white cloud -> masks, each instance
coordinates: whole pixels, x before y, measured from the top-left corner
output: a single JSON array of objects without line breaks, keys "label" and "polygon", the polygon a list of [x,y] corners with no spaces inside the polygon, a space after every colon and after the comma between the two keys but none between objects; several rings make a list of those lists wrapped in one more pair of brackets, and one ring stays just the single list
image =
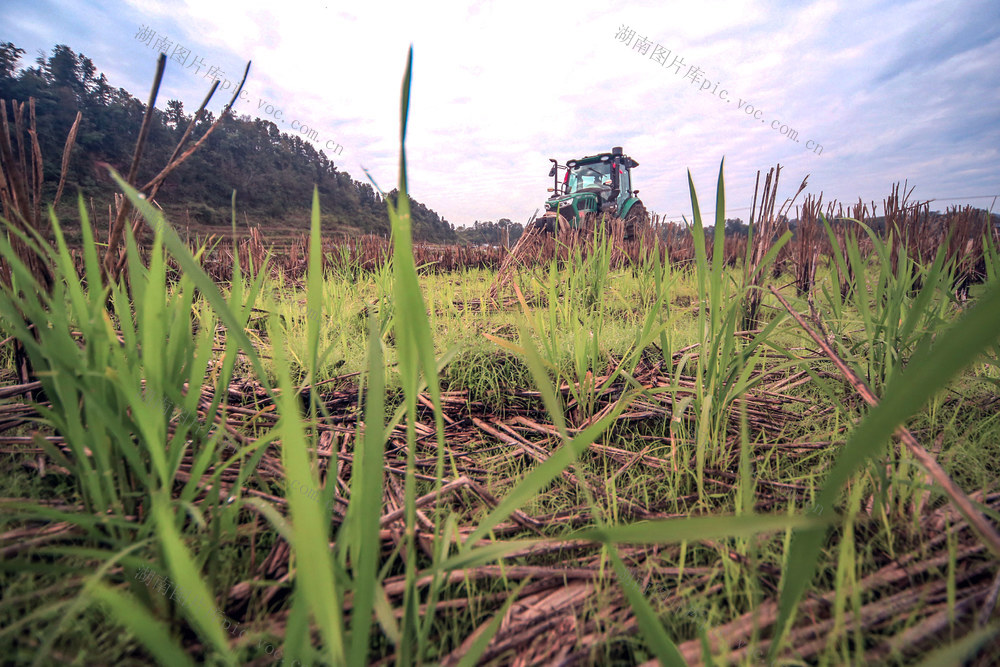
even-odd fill
[{"label": "white cloud", "polygon": [[[261,115],[268,102],[281,110],[284,131],[294,119],[318,131],[321,146],[328,138],[345,146],[338,164],[359,179],[365,164],[383,188],[393,188],[397,175],[400,84],[409,44],[414,45],[414,71],[407,149],[411,194],[457,225],[504,217],[525,220],[544,200],[550,156],[564,160],[621,145],[641,163],[633,178],[648,208],[667,214],[690,212],[685,172],[690,168],[705,210],[712,208],[719,161],[726,155],[727,208],[745,218],[756,171],[781,162],[784,187],[791,191],[811,172],[809,191],[849,200],[882,200],[894,180],[907,178],[925,198],[1000,192],[1000,89],[995,63],[1000,61],[997,10],[986,0],[942,4],[929,0],[841,4],[825,0],[808,3],[722,1],[699,3],[632,2],[613,6],[526,2],[435,3],[432,7],[402,2],[360,4],[311,0],[270,3],[259,0],[172,3],[130,0],[96,20],[94,8],[52,0],[40,10],[22,0],[23,22],[58,13],[65,20],[48,23],[50,44],[65,43],[94,57],[99,68],[137,85],[131,92],[144,97],[154,53],[131,38],[143,21],[237,77],[246,59],[254,60],[241,113]],[[676,75],[613,37],[623,24],[684,59],[684,69]],[[164,97],[182,97],[193,108],[207,89],[206,80],[171,64]],[[731,96],[728,102],[682,77],[691,66]],[[769,126],[776,119],[796,130],[799,141],[789,140]],[[761,110],[759,119],[738,109],[740,99]],[[822,156],[805,150],[808,139],[823,145]],[[937,50],[937,60],[919,49],[924,40]],[[66,21],[80,26],[67,34]]]}]

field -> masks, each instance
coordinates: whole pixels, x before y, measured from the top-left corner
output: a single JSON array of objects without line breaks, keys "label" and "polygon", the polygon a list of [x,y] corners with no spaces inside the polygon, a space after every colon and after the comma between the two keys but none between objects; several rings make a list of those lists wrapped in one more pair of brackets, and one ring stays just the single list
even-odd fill
[{"label": "field", "polygon": [[[1000,254],[991,220],[964,209],[937,221],[894,190],[878,230],[867,207],[835,212],[807,199],[794,234],[783,225],[769,180],[750,236],[725,237],[722,213],[706,235],[692,183],[692,228],[660,227],[624,244],[616,221],[552,239],[507,275],[495,300],[488,297],[506,250],[413,248],[404,196],[391,212],[393,239],[323,243],[316,201],[310,237],[272,257],[261,239],[208,248],[189,245],[148,202],[120,183],[151,232],[146,243],[126,237],[120,280],[108,280],[82,206],[81,246],[69,248],[56,222],[53,247],[10,224],[0,242],[2,327],[0,651],[6,664],[686,664],[995,664],[998,642],[1000,458]],[[721,169],[714,208],[726,209]]]}]

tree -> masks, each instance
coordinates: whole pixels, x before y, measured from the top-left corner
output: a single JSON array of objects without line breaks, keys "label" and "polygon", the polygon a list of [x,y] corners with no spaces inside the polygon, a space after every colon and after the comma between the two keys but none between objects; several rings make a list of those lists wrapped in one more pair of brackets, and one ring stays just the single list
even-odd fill
[{"label": "tree", "polygon": [[13,43],[7,42],[0,42],[0,79],[13,79],[21,57],[26,53],[24,49],[17,48]]},{"label": "tree", "polygon": [[181,100],[172,99],[167,101],[166,122],[171,127],[176,130],[182,128],[188,124],[188,119],[184,116],[183,104]]},{"label": "tree", "polygon": [[734,219],[725,219],[725,236],[747,236],[749,232],[749,226],[744,224],[740,218]]},{"label": "tree", "polygon": [[76,54],[67,45],[57,45],[53,50],[52,56],[41,65],[46,78],[57,88],[66,88],[73,92],[73,96],[81,98],[85,91],[80,74],[81,67]]}]

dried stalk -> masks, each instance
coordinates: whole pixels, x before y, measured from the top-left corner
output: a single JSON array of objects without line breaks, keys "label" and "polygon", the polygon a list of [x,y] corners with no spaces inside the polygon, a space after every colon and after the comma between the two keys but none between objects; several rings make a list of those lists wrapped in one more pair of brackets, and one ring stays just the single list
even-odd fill
[{"label": "dried stalk", "polygon": [[61,166],[61,174],[56,193],[52,203],[53,208],[57,207],[62,195],[66,180],[68,169],[70,156],[82,118],[82,112],[78,111],[65,143],[64,148]]},{"label": "dried stalk", "polygon": [[[208,138],[229,114],[245,83],[251,64],[248,62],[242,79],[228,104],[224,106],[219,116],[198,141],[181,154],[183,147],[190,136],[198,120],[203,116],[206,107],[219,85],[219,81],[215,80],[210,90],[180,139],[165,167],[145,185],[140,190],[148,200],[152,201],[166,177],[183,163],[206,142]],[[122,248],[125,236],[124,228],[131,209],[131,204],[126,198],[119,207],[109,234],[108,247],[103,262],[107,278],[112,282],[117,281],[125,265],[126,255]],[[159,59],[152,89],[130,169],[126,180],[129,185],[134,185],[145,143],[165,65],[165,54],[161,54]],[[141,216],[136,215],[132,225],[133,234],[137,233],[142,220]]]},{"label": "dried stalk", "polygon": [[[748,247],[744,269],[744,285],[748,288],[744,300],[742,320],[742,328],[747,330],[756,328],[759,323],[759,310],[761,302],[764,277],[760,265],[772,246],[776,237],[781,233],[784,224],[785,212],[807,185],[808,174],[804,178],[794,196],[787,200],[776,216],[774,210],[781,167],[779,164],[770,169],[765,179],[758,206],[757,196],[760,184],[760,170],[757,175],[749,225]],[[776,271],[781,265],[775,257]]]},{"label": "dried stalk", "polygon": [[[42,189],[44,174],[42,154],[38,140],[34,98],[28,98],[29,124],[25,128],[24,119],[25,103],[11,102],[14,125],[13,142],[8,119],[6,101],[0,98],[0,203],[4,217],[11,228],[9,236],[11,244],[20,261],[28,268],[38,285],[47,293],[51,291],[53,278],[46,259],[37,250],[34,243],[48,231],[48,218],[41,214]],[[64,146],[60,179],[55,202],[60,198],[68,171],[70,155],[82,115],[78,112]],[[21,384],[29,383],[33,377],[29,361],[20,343],[14,343],[15,364]],[[11,284],[11,268],[5,260],[0,260],[0,280],[7,285]],[[27,151],[25,134],[30,138],[30,147]],[[33,400],[33,392],[28,392],[28,400]],[[16,158],[14,147],[15,140],[17,147]]]},{"label": "dried stalk", "polygon": [[[125,179],[128,185],[133,186],[151,125],[157,96],[162,79],[166,62],[166,55],[161,53],[158,59],[156,73],[137,141],[129,171]],[[111,282],[114,282],[117,276],[112,275],[112,257],[118,252],[118,248],[124,239],[124,229],[125,221],[131,209],[131,204],[126,198],[118,209],[116,217],[109,232],[108,247],[106,251],[103,263]]]}]

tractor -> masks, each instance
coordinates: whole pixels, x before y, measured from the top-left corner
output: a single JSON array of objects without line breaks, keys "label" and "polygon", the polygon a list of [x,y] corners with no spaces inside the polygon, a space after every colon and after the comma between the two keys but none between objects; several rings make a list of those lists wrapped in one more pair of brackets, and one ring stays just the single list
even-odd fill
[{"label": "tractor", "polygon": [[535,223],[549,232],[566,227],[578,228],[587,214],[605,214],[609,217],[623,219],[625,240],[632,240],[640,228],[648,223],[648,215],[642,202],[637,198],[638,190],[632,190],[631,169],[638,166],[638,162],[632,158],[624,155],[622,147],[614,147],[610,153],[603,153],[567,161],[566,165],[560,165],[557,160],[550,158],[552,165],[549,175],[553,180],[553,187],[548,190],[552,194],[545,203],[545,212]]}]

